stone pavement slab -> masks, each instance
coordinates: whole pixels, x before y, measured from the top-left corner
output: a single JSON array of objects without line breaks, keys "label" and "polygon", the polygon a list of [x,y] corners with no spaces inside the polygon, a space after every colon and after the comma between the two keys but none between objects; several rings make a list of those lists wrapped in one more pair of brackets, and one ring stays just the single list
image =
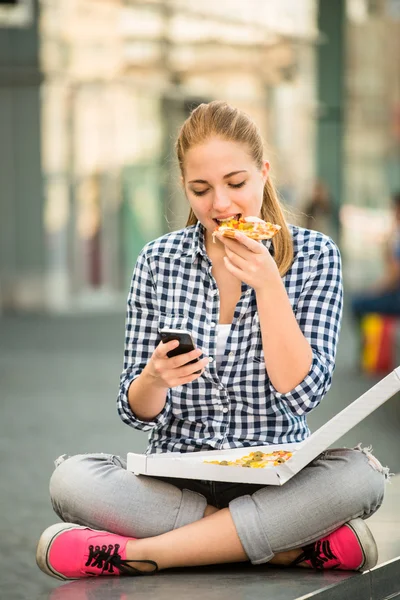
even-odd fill
[{"label": "stone pavement slab", "polygon": [[[128,451],[143,452],[146,445],[146,435],[123,424],[116,413],[116,397],[122,361],[124,330],[124,317],[122,309],[119,315],[47,317],[32,316],[0,318],[0,470],[1,474],[0,515],[1,553],[0,600],[22,600],[48,597],[51,591],[60,586],[60,582],[47,577],[37,569],[34,559],[36,544],[43,529],[58,520],[51,508],[48,492],[48,483],[53,467],[53,461],[59,454],[98,451],[125,455]],[[309,422],[313,430],[372,386],[375,381],[358,376],[354,368],[355,344],[349,324],[344,321],[333,387],[320,406],[310,415]],[[371,444],[378,458],[393,471],[400,472],[399,420],[399,398],[398,394],[340,440],[344,445]],[[221,585],[221,598],[234,599],[232,587]],[[251,582],[241,587],[242,598],[250,598]],[[182,586],[182,599],[185,586],[194,590],[190,577]],[[381,527],[382,535],[391,528],[383,519]]]}]

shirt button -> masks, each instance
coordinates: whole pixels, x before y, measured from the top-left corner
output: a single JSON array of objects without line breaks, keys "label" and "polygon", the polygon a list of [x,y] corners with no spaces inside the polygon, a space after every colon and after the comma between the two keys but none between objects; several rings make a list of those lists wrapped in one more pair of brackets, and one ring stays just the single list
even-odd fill
[{"label": "shirt button", "polygon": [[227,413],[228,412],[228,408],[226,407],[223,408],[223,413]]},{"label": "shirt button", "polygon": [[211,322],[210,325],[211,327],[215,327],[216,325],[216,323],[215,322]]},{"label": "shirt button", "polygon": [[218,387],[219,390],[224,390],[224,387],[221,383]]},{"label": "shirt button", "polygon": [[209,363],[212,363],[214,359],[212,358],[214,357],[209,357]]},{"label": "shirt button", "polygon": [[234,357],[234,352],[230,351],[232,352],[229,352],[229,355],[227,355],[231,358]]}]

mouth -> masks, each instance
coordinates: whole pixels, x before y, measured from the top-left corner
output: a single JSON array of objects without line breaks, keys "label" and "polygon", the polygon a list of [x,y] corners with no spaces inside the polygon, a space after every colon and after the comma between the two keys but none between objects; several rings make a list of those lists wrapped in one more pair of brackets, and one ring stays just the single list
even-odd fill
[{"label": "mouth", "polygon": [[217,225],[221,225],[230,221],[233,219],[238,220],[242,217],[241,213],[239,213],[235,215],[231,215],[225,218],[217,219],[215,218],[213,219],[214,221]]}]

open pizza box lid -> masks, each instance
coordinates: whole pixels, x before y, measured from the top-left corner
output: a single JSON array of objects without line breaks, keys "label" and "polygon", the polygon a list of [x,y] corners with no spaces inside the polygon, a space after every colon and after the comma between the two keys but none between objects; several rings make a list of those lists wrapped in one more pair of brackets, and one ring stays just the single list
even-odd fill
[{"label": "open pizza box lid", "polygon": [[[400,367],[397,368],[326,423],[305,440],[301,442],[281,445],[268,445],[185,453],[172,452],[148,455],[127,453],[127,469],[138,475],[158,476],[215,481],[277,485],[282,485],[356,425],[400,390]],[[248,468],[210,464],[203,462],[213,460],[235,460],[255,451],[269,453],[277,450],[286,450],[294,453],[287,461],[279,465],[262,468]]]}]

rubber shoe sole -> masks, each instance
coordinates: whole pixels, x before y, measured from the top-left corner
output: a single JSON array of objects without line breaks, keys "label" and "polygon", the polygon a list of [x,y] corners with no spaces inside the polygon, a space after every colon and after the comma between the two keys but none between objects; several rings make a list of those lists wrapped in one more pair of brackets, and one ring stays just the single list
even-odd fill
[{"label": "rubber shoe sole", "polygon": [[358,570],[363,571],[371,569],[377,564],[378,558],[378,551],[376,543],[371,531],[366,524],[360,517],[352,520],[345,524],[346,526],[350,527],[358,539],[363,556],[364,559],[362,564],[358,568]]},{"label": "rubber shoe sole", "polygon": [[71,580],[79,578],[68,577],[57,571],[52,567],[49,561],[49,556],[51,548],[53,542],[59,534],[72,529],[88,529],[85,527],[74,524],[58,523],[47,528],[42,534],[38,543],[36,554],[36,561],[39,568],[48,575],[63,580]]}]

